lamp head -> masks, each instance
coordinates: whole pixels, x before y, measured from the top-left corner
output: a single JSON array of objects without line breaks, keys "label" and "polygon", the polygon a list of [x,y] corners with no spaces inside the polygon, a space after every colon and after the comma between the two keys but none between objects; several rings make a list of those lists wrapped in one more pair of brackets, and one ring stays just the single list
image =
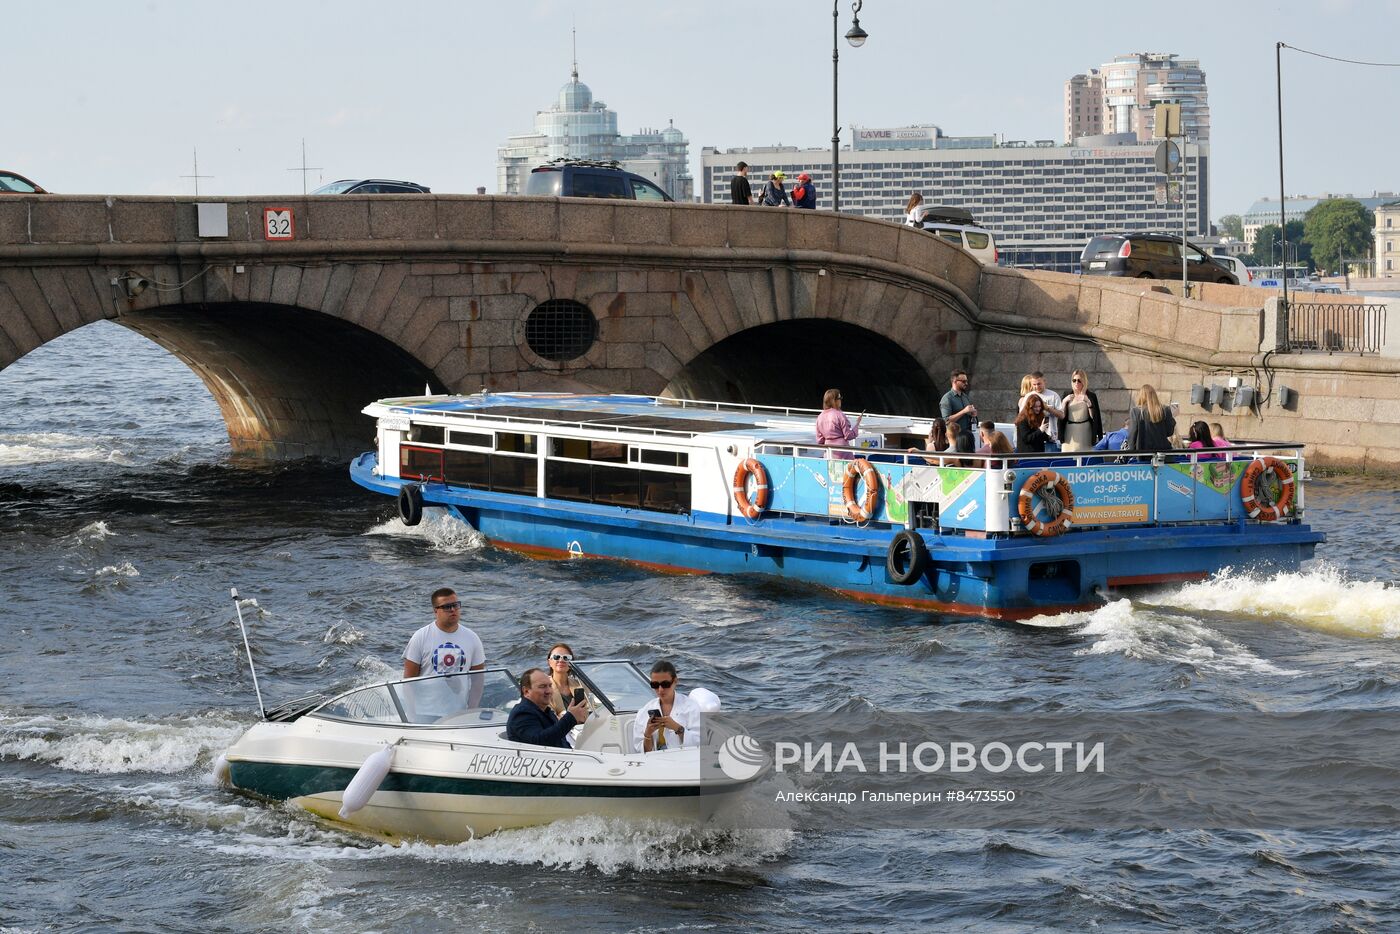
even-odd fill
[{"label": "lamp head", "polygon": [[846,39],[852,47],[860,48],[869,36],[861,27],[858,18],[853,18],[853,25],[846,35]]}]

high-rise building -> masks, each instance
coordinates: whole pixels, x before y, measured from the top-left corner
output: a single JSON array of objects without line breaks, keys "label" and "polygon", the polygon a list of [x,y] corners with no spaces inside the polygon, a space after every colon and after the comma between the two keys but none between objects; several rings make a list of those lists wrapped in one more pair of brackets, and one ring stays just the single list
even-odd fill
[{"label": "high-rise building", "polygon": [[[964,208],[996,235],[1003,264],[1073,269],[1086,242],[1100,233],[1130,230],[1181,230],[1184,222],[1191,237],[1209,233],[1208,144],[1188,142],[1183,145],[1186,205],[1168,201],[1165,177],[1155,172],[1155,145],[1140,143],[1134,134],[1077,139],[1069,146],[1049,141],[998,140],[996,136],[946,137],[934,126],[877,130],[858,128],[854,132],[855,148],[840,152],[841,209],[850,213],[901,221],[909,194],[919,191],[927,203]],[[791,178],[803,170],[810,174],[818,192],[818,209],[831,207],[830,150],[791,147],[707,148],[702,149],[702,189],[705,202],[724,203],[737,161],[747,161],[755,189],[774,171],[782,170]],[[890,140],[888,148],[869,148],[870,141]]]},{"label": "high-rise building", "polygon": [[619,162],[624,169],[650,179],[677,201],[690,201],[693,197],[693,179],[688,168],[688,141],[680,130],[671,125],[662,130],[644,129],[639,133],[626,136],[619,134],[616,112],[609,110],[604,102],[594,99],[591,89],[580,81],[576,62],[569,81],[561,88],[554,104],[536,114],[534,132],[511,136],[498,151],[498,194],[521,194],[525,178],[536,167],[555,158]]},{"label": "high-rise building", "polygon": [[1199,60],[1180,59],[1173,53],[1144,52],[1121,55],[1087,73],[1071,77],[1065,84],[1065,124],[1067,141],[1086,135],[1134,133],[1140,142],[1152,141],[1155,131],[1154,104],[1177,103],[1181,105],[1183,134],[1187,139],[1208,143],[1210,135],[1210,120],[1205,73],[1201,70]]}]

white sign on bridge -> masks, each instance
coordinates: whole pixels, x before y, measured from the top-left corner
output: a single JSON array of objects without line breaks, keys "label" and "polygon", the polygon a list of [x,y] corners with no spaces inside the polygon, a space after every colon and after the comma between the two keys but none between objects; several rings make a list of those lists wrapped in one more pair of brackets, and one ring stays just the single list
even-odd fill
[{"label": "white sign on bridge", "polygon": [[268,207],[264,209],[265,240],[295,240],[293,211],[290,207]]}]

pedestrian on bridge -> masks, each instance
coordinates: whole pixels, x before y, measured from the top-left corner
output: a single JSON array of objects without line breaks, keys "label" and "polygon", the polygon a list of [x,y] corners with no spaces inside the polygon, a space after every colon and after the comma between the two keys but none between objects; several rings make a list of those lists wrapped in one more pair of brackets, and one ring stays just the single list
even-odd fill
[{"label": "pedestrian on bridge", "polygon": [[762,206],[777,206],[782,205],[791,206],[790,198],[784,186],[785,173],[781,171],[774,171],[761,191],[759,201]]},{"label": "pedestrian on bridge", "polygon": [[748,165],[745,161],[738,161],[736,168],[736,174],[731,180],[731,202],[736,205],[752,205],[751,187],[747,177]]},{"label": "pedestrian on bridge", "polygon": [[795,208],[804,209],[816,209],[816,193],[809,174],[804,172],[798,175],[798,183],[792,193],[792,203]]}]

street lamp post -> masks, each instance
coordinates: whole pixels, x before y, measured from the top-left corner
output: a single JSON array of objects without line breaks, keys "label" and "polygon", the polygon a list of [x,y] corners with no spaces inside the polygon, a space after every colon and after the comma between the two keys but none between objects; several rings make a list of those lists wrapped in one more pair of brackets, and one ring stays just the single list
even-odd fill
[{"label": "street lamp post", "polygon": [[[833,125],[832,148],[832,199],[833,211],[839,211],[839,152],[838,79],[839,46],[838,35],[839,8],[841,0],[834,0],[833,9]],[[868,34],[860,26],[858,14],[863,4],[862,0],[854,0],[852,7],[853,22],[851,27],[846,34],[846,38],[853,48],[863,46]]]}]

